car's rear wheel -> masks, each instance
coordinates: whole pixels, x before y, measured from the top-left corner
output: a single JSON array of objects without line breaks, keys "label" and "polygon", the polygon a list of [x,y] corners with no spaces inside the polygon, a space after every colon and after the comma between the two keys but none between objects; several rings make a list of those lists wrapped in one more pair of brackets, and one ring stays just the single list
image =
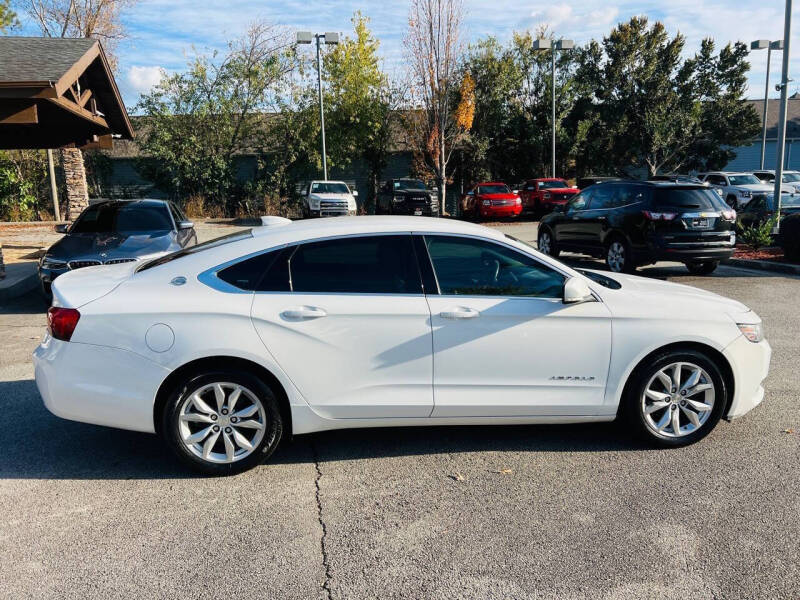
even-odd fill
[{"label": "car's rear wheel", "polygon": [[634,371],[623,402],[623,412],[632,428],[638,435],[650,443],[661,447],[673,447],[691,444],[705,437],[719,422],[726,403],[727,391],[725,381],[717,364],[702,352],[687,349],[664,352]]},{"label": "car's rear wheel", "polygon": [[633,273],[635,270],[635,264],[632,257],[628,243],[620,237],[615,237],[606,245],[606,263],[608,267],[612,272],[621,273]]},{"label": "car's rear wheel", "polygon": [[277,398],[271,389],[256,377],[244,371],[232,370],[221,370],[216,372],[193,376],[179,386],[165,406],[163,415],[162,430],[168,444],[179,459],[193,469],[212,475],[226,475],[242,472],[261,463],[273,453],[282,436],[283,424]]},{"label": "car's rear wheel", "polygon": [[708,275],[714,272],[719,265],[719,261],[715,261],[711,261],[691,262],[686,264],[687,269],[691,274],[698,275]]},{"label": "car's rear wheel", "polygon": [[539,233],[537,245],[539,250],[543,253],[552,257],[559,257],[560,251],[557,247],[551,231],[544,227]]}]

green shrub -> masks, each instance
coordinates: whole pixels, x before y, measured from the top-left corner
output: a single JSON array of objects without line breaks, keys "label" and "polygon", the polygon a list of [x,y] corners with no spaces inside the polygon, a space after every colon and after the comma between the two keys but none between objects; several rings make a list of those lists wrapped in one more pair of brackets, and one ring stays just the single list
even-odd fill
[{"label": "green shrub", "polygon": [[772,218],[759,224],[758,223],[745,227],[741,227],[741,232],[739,236],[740,241],[746,244],[756,251],[762,248],[773,245],[773,231],[777,223],[777,215]]}]

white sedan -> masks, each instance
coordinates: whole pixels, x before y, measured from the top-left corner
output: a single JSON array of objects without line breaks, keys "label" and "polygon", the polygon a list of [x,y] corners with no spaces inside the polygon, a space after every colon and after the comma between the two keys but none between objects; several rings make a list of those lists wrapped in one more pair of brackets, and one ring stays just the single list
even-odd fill
[{"label": "white sedan", "polygon": [[144,264],[91,267],[68,273],[56,279],[48,332],[34,354],[36,382],[48,409],[66,419],[159,434],[186,464],[211,474],[242,472],[269,457],[284,436],[339,428],[422,425],[598,422],[624,418],[630,430],[656,446],[692,444],[709,433],[720,420],[740,417],[762,401],[771,352],[756,314],[738,302],[687,286],[637,277],[575,270],[496,230],[461,222],[413,217],[348,217],[294,223],[275,217],[262,227],[189,248]]}]

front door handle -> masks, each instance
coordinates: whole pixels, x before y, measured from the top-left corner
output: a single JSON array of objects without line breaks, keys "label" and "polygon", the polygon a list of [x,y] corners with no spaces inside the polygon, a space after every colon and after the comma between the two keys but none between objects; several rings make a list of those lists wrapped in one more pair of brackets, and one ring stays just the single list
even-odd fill
[{"label": "front door handle", "polygon": [[305,320],[321,318],[327,315],[326,311],[320,308],[309,306],[301,306],[287,309],[281,313],[281,316],[287,319],[298,320]]},{"label": "front door handle", "polygon": [[452,309],[440,312],[440,317],[447,319],[459,320],[460,319],[471,319],[480,316],[480,312],[474,309],[466,307],[457,307]]}]

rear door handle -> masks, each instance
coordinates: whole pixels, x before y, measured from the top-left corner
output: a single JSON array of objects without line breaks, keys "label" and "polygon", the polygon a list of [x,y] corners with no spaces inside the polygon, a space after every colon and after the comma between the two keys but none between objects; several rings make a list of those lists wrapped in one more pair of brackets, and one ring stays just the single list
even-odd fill
[{"label": "rear door handle", "polygon": [[311,306],[303,306],[299,307],[294,307],[286,310],[281,313],[281,316],[287,319],[304,320],[316,319],[327,316],[326,311],[320,308]]},{"label": "rear door handle", "polygon": [[480,312],[474,309],[466,307],[457,307],[452,309],[440,312],[440,317],[448,319],[458,320],[463,319],[471,319],[480,316]]}]

